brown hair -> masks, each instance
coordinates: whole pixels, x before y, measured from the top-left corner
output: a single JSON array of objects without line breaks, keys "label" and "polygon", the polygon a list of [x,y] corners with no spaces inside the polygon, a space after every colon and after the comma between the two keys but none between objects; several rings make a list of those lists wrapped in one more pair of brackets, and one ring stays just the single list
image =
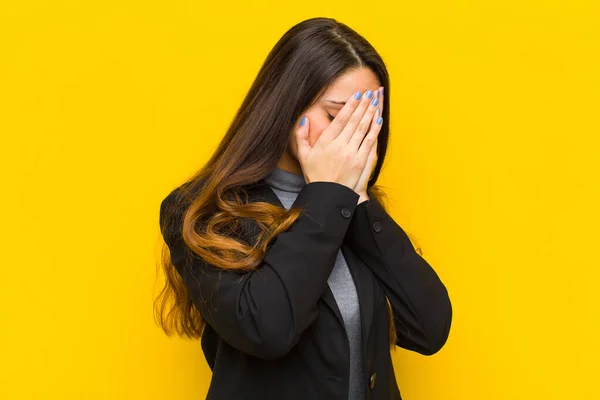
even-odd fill
[{"label": "brown hair", "polygon": [[[318,101],[324,90],[341,74],[355,68],[368,67],[375,73],[386,92],[382,113],[383,123],[378,137],[377,162],[368,184],[369,196],[375,198],[385,207],[383,189],[375,185],[384,161],[388,142],[391,89],[387,70],[382,59],[368,41],[346,25],[330,18],[312,18],[299,23],[287,31],[271,50],[221,142],[209,161],[180,187],[178,205],[165,211],[165,221],[161,226],[161,231],[165,236],[167,223],[182,221],[181,233],[186,246],[208,263],[220,269],[249,271],[260,265],[270,240],[290,227],[302,211],[294,208],[288,210],[266,202],[248,203],[244,186],[258,182],[270,173],[284,153],[293,134],[294,125],[302,112]],[[168,247],[164,243],[160,262],[165,275],[165,285],[154,302],[155,320],[168,336],[174,332],[181,336],[196,338],[201,337],[204,321],[189,296],[181,277],[172,263]],[[240,239],[243,218],[252,218],[261,229],[255,244]],[[392,312],[387,300],[390,317],[390,341],[393,349],[396,340]]]}]

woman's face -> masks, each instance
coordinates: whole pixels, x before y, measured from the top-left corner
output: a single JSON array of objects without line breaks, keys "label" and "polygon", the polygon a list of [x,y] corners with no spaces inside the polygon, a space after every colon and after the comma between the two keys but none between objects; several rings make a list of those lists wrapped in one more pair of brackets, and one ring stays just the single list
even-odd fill
[{"label": "woman's face", "polygon": [[[330,86],[326,88],[323,95],[319,101],[303,112],[296,123],[299,124],[301,118],[305,115],[309,118],[309,142],[312,147],[321,134],[328,126],[343,106],[346,100],[354,93],[359,91],[364,94],[365,91],[370,90],[374,92],[380,87],[380,82],[376,75],[367,67],[360,68],[351,70],[339,76]],[[292,135],[290,142],[290,149],[293,155],[297,158],[295,135]]]}]

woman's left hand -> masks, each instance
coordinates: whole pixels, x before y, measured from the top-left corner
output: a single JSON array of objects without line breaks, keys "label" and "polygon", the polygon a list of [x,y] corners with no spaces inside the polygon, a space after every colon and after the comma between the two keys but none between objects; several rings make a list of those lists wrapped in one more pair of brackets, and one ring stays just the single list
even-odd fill
[{"label": "woman's left hand", "polygon": [[[359,204],[365,201],[369,200],[367,189],[367,185],[377,161],[377,153],[378,139],[377,139],[370,152],[364,169],[354,189],[354,190],[360,197],[358,203]],[[377,123],[377,121],[381,116],[381,110],[383,107],[383,97],[382,88],[377,89],[377,94],[379,101],[379,111],[375,115],[372,123]]]}]

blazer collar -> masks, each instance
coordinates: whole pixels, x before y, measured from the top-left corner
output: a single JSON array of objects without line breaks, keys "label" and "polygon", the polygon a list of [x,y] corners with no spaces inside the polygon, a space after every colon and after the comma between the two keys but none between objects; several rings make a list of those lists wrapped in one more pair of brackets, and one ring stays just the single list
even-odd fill
[{"label": "blazer collar", "polygon": [[[362,340],[363,348],[366,348],[366,346],[374,312],[374,278],[367,267],[348,245],[344,240],[340,248],[344,256],[346,262],[352,275],[357,292],[359,301],[361,320]],[[263,201],[279,206],[283,208],[284,206],[270,186],[262,179],[257,183],[247,188],[248,198],[250,202]],[[321,297],[326,304],[333,312],[336,316],[340,324],[344,327],[344,322],[331,288],[327,285],[326,289]],[[251,236],[251,243],[253,243],[257,234],[259,233],[257,224],[252,223]]]}]

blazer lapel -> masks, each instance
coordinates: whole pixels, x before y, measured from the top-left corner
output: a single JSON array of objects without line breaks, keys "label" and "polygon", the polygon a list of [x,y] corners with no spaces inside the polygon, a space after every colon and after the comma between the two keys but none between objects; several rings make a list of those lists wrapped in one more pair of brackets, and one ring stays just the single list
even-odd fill
[{"label": "blazer lapel", "polygon": [[[362,337],[363,348],[365,349],[372,321],[374,308],[373,291],[373,278],[368,269],[349,247],[346,243],[342,243],[341,250],[352,275],[358,296],[360,308]],[[248,187],[248,198],[250,202],[263,201],[285,208],[276,194],[268,184],[261,179],[259,182]],[[345,327],[344,321],[332,291],[328,284],[321,298],[333,312],[341,325]],[[249,240],[253,244],[259,232],[257,224],[251,222]]]}]

